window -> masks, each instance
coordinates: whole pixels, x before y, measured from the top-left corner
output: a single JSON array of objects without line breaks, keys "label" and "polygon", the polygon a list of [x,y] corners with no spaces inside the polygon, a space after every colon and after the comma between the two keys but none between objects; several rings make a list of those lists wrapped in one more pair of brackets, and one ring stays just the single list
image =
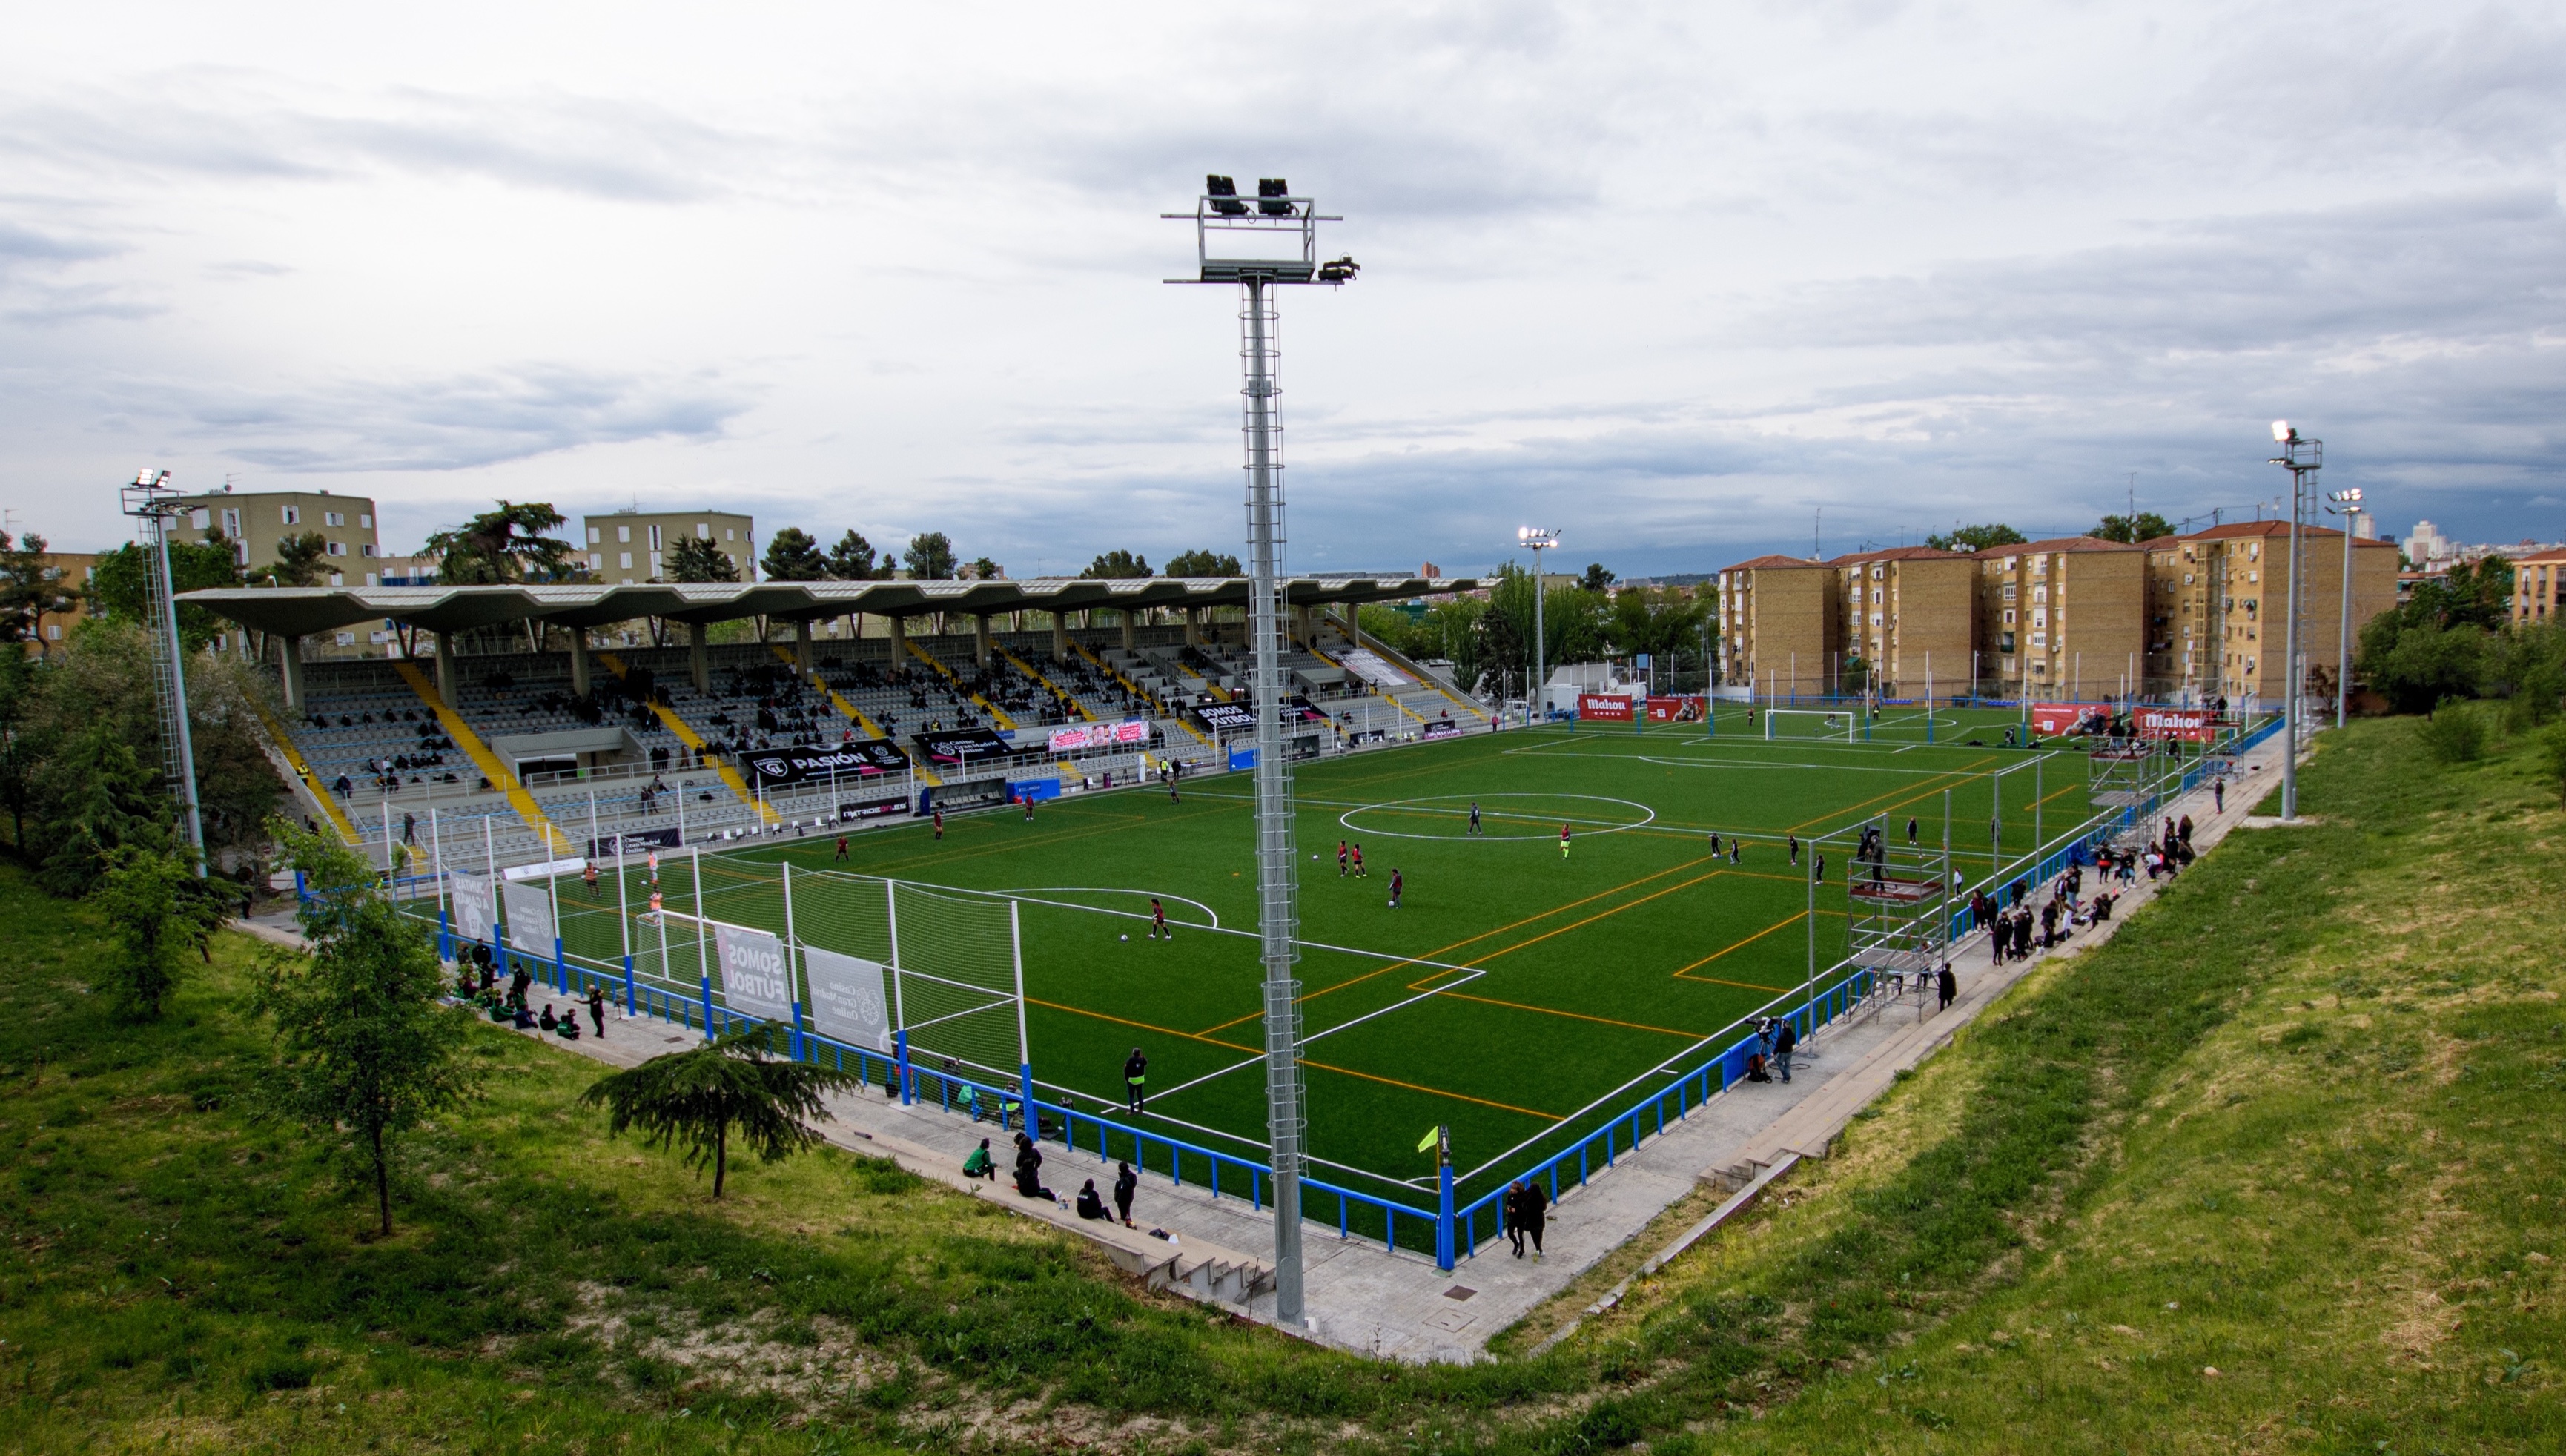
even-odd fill
[{"label": "window", "polygon": [[2036,576],[2046,576],[2049,566],[2049,559],[2045,556],[2033,558],[2032,572]]},{"label": "window", "polygon": [[341,587],[345,585],[344,573],[331,573],[329,584],[333,587]]},{"label": "window", "polygon": [[359,524],[361,529],[372,530],[376,524],[372,513],[361,513],[359,517]]},{"label": "window", "polygon": [[224,534],[238,539],[241,533],[241,511],[236,508],[226,508],[221,512]]},{"label": "window", "polygon": [[655,554],[661,550],[663,546],[661,525],[653,524],[647,528],[648,545],[651,552]]},{"label": "window", "polygon": [[2016,650],[2015,632],[2003,632],[2000,637],[2000,651],[2010,654]]},{"label": "window", "polygon": [[2006,626],[2013,626],[2016,622],[2016,610],[2008,608],[2002,611],[2002,623]]},{"label": "window", "polygon": [[632,539],[632,528],[628,526],[618,526],[617,531],[617,539],[619,543],[629,543]]},{"label": "window", "polygon": [[711,540],[710,522],[698,522],[696,528],[696,535],[699,540]]},{"label": "window", "polygon": [[373,558],[379,555],[379,549],[375,544],[366,543],[360,545],[360,555],[369,558]]},{"label": "window", "polygon": [[593,546],[601,544],[602,536],[602,528],[592,526],[587,528],[587,535],[588,543]]},{"label": "window", "polygon": [[1880,628],[1883,624],[1883,613],[1875,611],[1870,616],[1869,625],[1874,628]]},{"label": "window", "polygon": [[344,527],[346,523],[345,512],[324,512],[324,525],[330,527]]},{"label": "window", "polygon": [[58,641],[62,639],[62,626],[58,623],[47,623],[45,630],[48,639]]},{"label": "window", "polygon": [[211,508],[196,508],[190,511],[190,519],[192,528],[201,531],[209,528],[211,523]]},{"label": "window", "polygon": [[2034,587],[2032,600],[2036,603],[2047,603],[2049,596],[2048,588],[2045,583]]},{"label": "window", "polygon": [[2248,550],[2248,560],[2259,560],[2259,542],[2255,543],[2249,543]]},{"label": "window", "polygon": [[2032,635],[2031,642],[2034,649],[2045,649],[2048,645],[2046,632],[2035,631]]},{"label": "window", "polygon": [[346,543],[338,541],[328,541],[327,546],[327,555],[334,557],[344,557],[348,555]]},{"label": "window", "polygon": [[281,516],[283,524],[290,526],[300,524],[300,507],[288,506],[281,509]]},{"label": "window", "polygon": [[725,528],[724,533],[724,541],[735,541],[736,537],[735,530],[731,528]]},{"label": "window", "polygon": [[2002,589],[2002,601],[2011,602],[2017,600],[2018,587],[2014,584],[2008,582]]},{"label": "window", "polygon": [[2001,560],[2000,572],[2010,574],[2016,570],[2017,558],[2008,557]]},{"label": "window", "polygon": [[2190,573],[2184,573],[2182,580],[2183,585],[2187,587],[2194,584],[2194,575]]},{"label": "window", "polygon": [[621,569],[630,570],[634,563],[632,552],[619,553],[619,565]]},{"label": "window", "polygon": [[1875,587],[1871,594],[1871,603],[1875,606],[1882,605],[1884,598],[1883,589]]},{"label": "window", "polygon": [[2048,624],[2049,615],[2045,607],[2034,607],[2032,614],[2032,625],[2036,628],[2045,628]]},{"label": "window", "polygon": [[356,633],[352,631],[342,631],[335,634],[336,645],[345,646],[352,646],[356,644]]},{"label": "window", "polygon": [[366,573],[366,586],[371,587],[379,585],[378,578],[378,574],[371,572]]}]

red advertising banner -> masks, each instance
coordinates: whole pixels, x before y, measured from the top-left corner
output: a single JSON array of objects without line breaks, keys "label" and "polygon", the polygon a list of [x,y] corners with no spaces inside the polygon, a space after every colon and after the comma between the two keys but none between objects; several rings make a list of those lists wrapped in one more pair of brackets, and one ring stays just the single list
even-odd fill
[{"label": "red advertising banner", "polygon": [[1616,722],[1623,723],[1633,722],[1634,704],[1632,699],[1624,696],[1580,693],[1578,701],[1578,717],[1584,721]]},{"label": "red advertising banner", "polygon": [[2036,703],[2031,706],[2030,715],[2034,732],[2043,736],[2067,734],[2076,731],[2082,721],[2098,713],[2107,713],[2111,710],[2104,704]]},{"label": "red advertising banner", "polygon": [[1654,696],[1647,699],[1646,711],[1648,722],[1700,722],[1703,716],[1703,701],[1698,695],[1677,695],[1673,696]]},{"label": "red advertising banner", "polygon": [[2216,736],[2212,710],[2204,708],[2178,708],[2142,707],[2134,713],[2134,727],[2138,736],[2148,738],[2170,738],[2197,742],[2211,741]]}]

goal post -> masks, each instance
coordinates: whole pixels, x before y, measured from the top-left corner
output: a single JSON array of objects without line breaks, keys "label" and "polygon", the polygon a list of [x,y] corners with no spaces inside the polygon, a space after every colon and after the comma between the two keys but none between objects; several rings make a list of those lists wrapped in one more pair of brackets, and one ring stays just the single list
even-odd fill
[{"label": "goal post", "polygon": [[1837,709],[1767,708],[1763,720],[1763,736],[1767,741],[1782,738],[1843,739],[1848,742],[1858,741],[1863,714],[1859,708],[1850,707]]}]

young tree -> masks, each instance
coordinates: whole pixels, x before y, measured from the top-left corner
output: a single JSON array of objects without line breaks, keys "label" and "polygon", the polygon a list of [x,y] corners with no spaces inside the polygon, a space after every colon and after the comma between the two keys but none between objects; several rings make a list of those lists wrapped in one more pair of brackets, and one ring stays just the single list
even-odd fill
[{"label": "young tree", "polygon": [[1592,593],[1604,593],[1617,579],[1616,574],[1606,569],[1599,563],[1591,563],[1585,570],[1578,585],[1585,591]]},{"label": "young tree", "polygon": [[53,809],[41,834],[50,848],[39,877],[49,891],[68,898],[88,892],[105,871],[115,850],[128,848],[159,849],[167,840],[168,801],[160,794],[157,776],[144,769],[111,721],[96,721],[68,741],[67,750],[45,765],[44,778]]},{"label": "young tree", "polygon": [[763,576],[770,581],[804,582],[821,580],[829,576],[829,560],[813,537],[796,527],[784,527],[773,534],[762,563]]},{"label": "young tree", "polygon": [[498,499],[495,511],[478,514],[461,526],[432,534],[426,541],[426,553],[441,557],[439,580],[452,585],[484,585],[559,580],[572,575],[575,551],[571,543],[542,534],[564,524],[567,518],[548,503],[514,503]]},{"label": "young tree", "polygon": [[971,563],[969,568],[972,578],[979,581],[992,581],[1004,579],[1003,567],[985,554]]},{"label": "young tree", "polygon": [[106,869],[90,901],[104,912],[115,941],[105,984],[128,1009],[144,1021],[157,1020],[177,983],[180,958],[190,948],[210,962],[210,940],[226,915],[218,890],[194,876],[186,855],[129,846],[110,850],[105,858]]},{"label": "young tree", "polygon": [[2024,544],[2028,538],[2007,524],[1984,524],[1953,528],[1952,532],[1928,536],[1926,546],[1943,551],[1972,552],[2005,545]]},{"label": "young tree", "polygon": [[902,561],[914,581],[947,580],[954,576],[957,560],[950,538],[943,532],[927,532],[911,537],[902,554]]},{"label": "young tree", "polygon": [[327,539],[320,532],[306,532],[279,542],[279,561],[252,574],[251,580],[257,583],[281,587],[307,587],[319,585],[328,575]]},{"label": "young tree", "polygon": [[2132,544],[2153,540],[2174,534],[2174,525],[2159,513],[2148,511],[2131,516],[2108,514],[2087,534],[2101,540]]},{"label": "young tree", "polygon": [[861,581],[878,579],[882,574],[876,549],[861,533],[850,529],[827,554],[827,574],[831,579],[843,581]]},{"label": "young tree", "polygon": [[38,671],[34,658],[19,650],[0,650],[0,807],[5,807],[12,818],[12,849],[22,863],[27,861],[27,815],[37,804],[37,769],[42,760],[42,745],[32,718],[37,705]]},{"label": "young tree", "polygon": [[738,580],[738,570],[732,558],[711,541],[693,536],[679,538],[665,557],[665,568],[668,580],[678,583],[734,582]]},{"label": "young tree", "polygon": [[731,1129],[766,1162],[774,1162],[819,1142],[822,1136],[809,1120],[829,1118],[820,1098],[825,1092],[855,1089],[859,1084],[854,1072],[767,1058],[763,1028],[733,1034],[691,1050],[654,1057],[640,1066],[603,1077],[582,1094],[584,1103],[607,1106],[614,1135],[638,1126],[649,1147],[681,1147],[686,1165],[699,1169],[708,1161],[713,1169],[713,1198],[722,1197]]},{"label": "young tree", "polygon": [[1180,553],[1166,562],[1162,570],[1164,575],[1171,577],[1214,578],[1239,578],[1245,575],[1238,557],[1233,554],[1214,552],[1208,549],[1198,549]]},{"label": "young tree", "polygon": [[45,561],[50,549],[44,537],[31,533],[15,541],[9,532],[0,529],[0,643],[41,641],[40,617],[70,611],[78,600],[64,585],[61,570]]},{"label": "young tree", "polygon": [[263,957],[252,1009],[273,1023],[280,1059],[264,1073],[257,1105],[262,1115],[294,1120],[319,1137],[332,1140],[374,1187],[381,1234],[390,1235],[389,1180],[398,1135],[478,1094],[470,1064],[463,1054],[468,1017],[442,1002],[440,968],[427,931],[382,895],[365,860],[342,845],[279,820],[271,824],[286,862],[326,891],[305,902],[297,914],[311,952],[276,950]]},{"label": "young tree", "polygon": [[[119,624],[158,626],[148,620],[145,554],[139,544],[130,543],[101,557],[84,591],[93,614]],[[172,587],[177,592],[238,586],[241,578],[231,542],[211,531],[203,543],[172,539],[167,542]],[[229,625],[203,607],[180,604],[177,613],[182,641],[190,652],[206,646],[214,635]]]},{"label": "young tree", "polygon": [[1145,557],[1123,549],[1117,549],[1100,555],[1081,573],[1082,579],[1104,579],[1109,580],[1147,578],[1154,575]]}]

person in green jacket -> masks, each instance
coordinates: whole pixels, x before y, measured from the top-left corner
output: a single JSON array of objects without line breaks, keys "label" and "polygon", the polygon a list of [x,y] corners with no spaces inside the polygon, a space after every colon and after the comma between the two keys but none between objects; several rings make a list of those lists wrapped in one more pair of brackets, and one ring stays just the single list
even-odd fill
[{"label": "person in green jacket", "polygon": [[962,1168],[966,1177],[996,1179],[996,1173],[988,1138],[980,1139],[979,1145],[966,1156]]}]

